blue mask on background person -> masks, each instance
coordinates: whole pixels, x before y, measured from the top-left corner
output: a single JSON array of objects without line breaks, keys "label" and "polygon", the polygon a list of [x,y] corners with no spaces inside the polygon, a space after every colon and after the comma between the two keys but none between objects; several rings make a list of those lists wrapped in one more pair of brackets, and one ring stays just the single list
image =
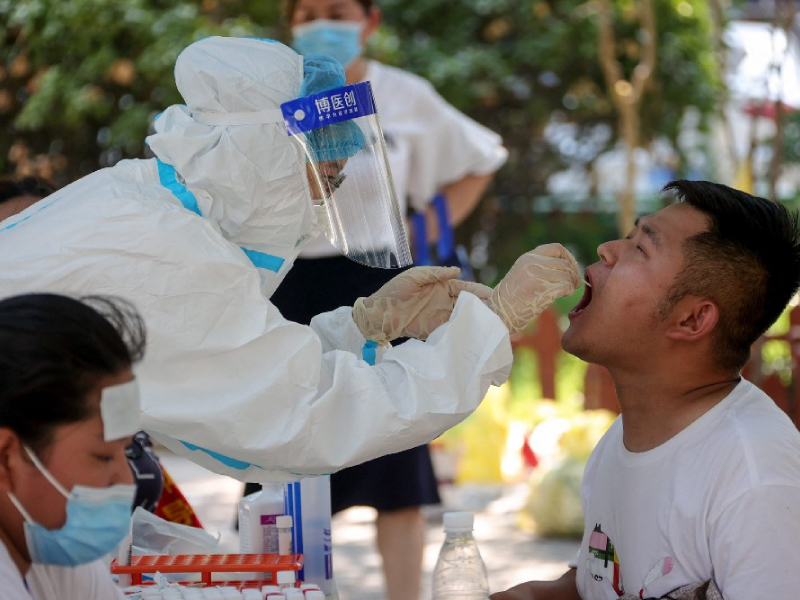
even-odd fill
[{"label": "blue mask on background person", "polygon": [[8,492],[9,498],[25,519],[24,530],[28,549],[32,562],[41,564],[72,567],[92,562],[110,553],[128,533],[130,526],[132,504],[135,492],[135,485],[119,484],[104,488],[95,488],[77,485],[69,492],[51,475],[31,450],[24,448],[37,468],[59,492],[67,498],[66,523],[59,529],[48,529],[35,522],[12,493]]},{"label": "blue mask on background person", "polygon": [[337,60],[345,69],[360,55],[362,50],[360,40],[364,25],[362,22],[346,21],[338,21],[323,19],[320,19],[292,27],[293,40],[292,45],[297,52],[303,55],[317,53],[326,54]]}]

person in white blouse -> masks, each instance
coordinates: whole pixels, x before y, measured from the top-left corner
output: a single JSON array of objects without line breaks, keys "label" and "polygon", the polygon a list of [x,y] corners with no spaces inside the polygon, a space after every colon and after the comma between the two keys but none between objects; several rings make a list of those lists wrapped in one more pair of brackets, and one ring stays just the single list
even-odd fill
[{"label": "person in white blouse", "polygon": [[[508,158],[500,136],[455,109],[422,77],[363,57],[364,46],[380,24],[381,14],[374,0],[293,0],[287,3],[286,17],[292,27],[292,46],[302,54],[321,53],[333,56],[344,66],[347,84],[370,81],[379,113],[394,185],[403,216],[408,212],[424,215],[428,241],[436,240],[440,224],[433,202],[435,196],[443,197],[450,225],[456,226],[474,211],[497,171]],[[441,502],[428,448],[425,444],[332,474],[331,491],[334,512],[356,505],[365,505],[377,508],[377,544],[382,556],[388,600],[415,600],[420,586],[425,524],[421,506]],[[326,239],[316,239],[305,248],[272,299],[286,318],[306,324],[316,315],[353,302],[357,297],[372,293],[395,273],[361,267],[344,258]],[[257,486],[248,486],[246,492],[252,492]],[[411,230],[419,238],[423,233]]]}]

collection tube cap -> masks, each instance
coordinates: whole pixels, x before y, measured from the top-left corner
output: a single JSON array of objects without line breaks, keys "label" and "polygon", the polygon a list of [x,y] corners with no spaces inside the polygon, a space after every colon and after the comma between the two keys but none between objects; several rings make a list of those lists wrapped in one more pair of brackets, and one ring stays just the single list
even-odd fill
[{"label": "collection tube cap", "polygon": [[453,532],[466,531],[473,531],[474,515],[470,512],[446,512],[443,517],[443,522],[445,531]]},{"label": "collection tube cap", "polygon": [[325,597],[323,592],[319,590],[315,590],[311,589],[313,590],[308,590],[305,594],[305,600],[324,600]]},{"label": "collection tube cap", "polygon": [[293,519],[291,515],[281,515],[276,518],[276,526],[279,528],[285,528],[293,526]]}]

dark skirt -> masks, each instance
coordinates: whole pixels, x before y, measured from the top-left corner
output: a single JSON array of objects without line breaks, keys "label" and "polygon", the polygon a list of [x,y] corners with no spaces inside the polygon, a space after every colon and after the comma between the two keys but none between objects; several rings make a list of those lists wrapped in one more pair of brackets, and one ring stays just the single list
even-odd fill
[{"label": "dark skirt", "polygon": [[[331,476],[332,510],[336,512],[354,506],[368,506],[387,511],[438,503],[440,499],[428,447],[424,446],[389,455],[337,472]],[[358,297],[370,295],[401,271],[363,266],[343,256],[314,259],[298,259],[271,299],[286,319],[307,325],[315,315],[344,306],[351,306]]]}]

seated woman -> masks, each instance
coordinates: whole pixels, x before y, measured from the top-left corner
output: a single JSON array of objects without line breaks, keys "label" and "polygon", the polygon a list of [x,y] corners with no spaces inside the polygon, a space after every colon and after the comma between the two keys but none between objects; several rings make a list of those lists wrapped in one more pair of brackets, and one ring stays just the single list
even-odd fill
[{"label": "seated woman", "polygon": [[124,450],[139,427],[138,393],[131,366],[142,357],[145,343],[144,326],[135,309],[120,300],[88,296],[81,301],[53,294],[30,294],[0,300],[0,589],[3,600],[60,600],[64,599],[103,600],[122,598],[101,558],[114,550],[128,531],[135,488]]}]

